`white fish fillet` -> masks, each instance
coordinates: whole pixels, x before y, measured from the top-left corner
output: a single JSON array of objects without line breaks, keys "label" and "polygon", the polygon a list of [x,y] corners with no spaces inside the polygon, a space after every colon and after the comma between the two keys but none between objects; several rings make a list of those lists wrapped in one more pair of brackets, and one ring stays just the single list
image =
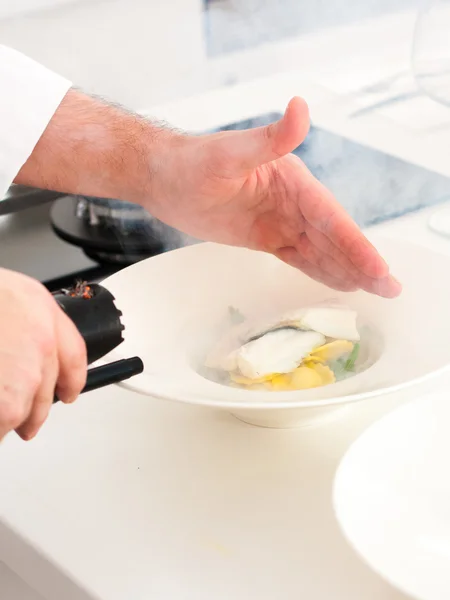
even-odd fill
[{"label": "white fish fillet", "polygon": [[249,329],[247,333],[247,340],[282,327],[293,327],[307,331],[315,331],[331,338],[352,341],[360,341],[360,336],[356,324],[357,316],[357,312],[345,306],[335,304],[331,305],[323,304],[299,309],[286,313],[277,319],[272,320]]},{"label": "white fish fillet", "polygon": [[357,318],[357,313],[347,308],[336,308],[315,307],[306,310],[301,319],[301,329],[316,331],[330,338],[346,340],[355,342],[360,340],[360,335],[358,331],[356,322]]},{"label": "white fish fillet", "polygon": [[[247,349],[243,351],[243,347],[262,348],[275,354],[272,360],[276,361],[276,353],[280,353],[281,360],[286,360],[282,339],[292,340],[289,343],[301,345],[300,338],[295,338],[296,329],[304,333],[307,332],[319,334],[324,344],[325,338],[341,339],[356,342],[360,340],[356,322],[357,318],[357,312],[335,301],[329,301],[311,306],[294,310],[259,323],[250,325],[246,322],[231,327],[227,333],[209,353],[205,362],[205,366],[215,369],[222,369],[229,372],[238,370],[241,364],[252,373],[258,371],[258,367],[246,366]],[[283,331],[278,338],[273,338],[272,334],[278,331]],[[286,346],[286,352],[290,354],[292,346]],[[290,371],[272,370],[267,373],[279,372],[280,373]],[[261,339],[261,345],[252,346]],[[280,341],[279,348],[275,343],[275,339]],[[271,334],[270,345],[266,339]],[[245,375],[253,379],[253,375]],[[281,329],[290,327],[295,329]],[[298,365],[294,364],[293,369]]]},{"label": "white fish fillet", "polygon": [[325,343],[325,338],[322,334],[311,331],[307,332],[293,329],[278,329],[244,345],[237,352],[235,356],[239,371],[246,377],[255,379],[275,373],[288,373],[294,370],[313,349]]}]

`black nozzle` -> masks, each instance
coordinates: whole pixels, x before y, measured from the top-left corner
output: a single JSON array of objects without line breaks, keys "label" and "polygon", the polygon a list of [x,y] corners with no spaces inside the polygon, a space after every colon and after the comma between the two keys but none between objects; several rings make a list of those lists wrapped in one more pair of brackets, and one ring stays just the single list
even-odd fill
[{"label": "black nozzle", "polygon": [[87,350],[88,365],[96,361],[110,352],[123,341],[122,333],[124,329],[120,319],[122,314],[115,306],[115,298],[107,289],[98,284],[79,284],[72,289],[60,291],[52,294],[59,305],[74,323],[85,341]]},{"label": "black nozzle", "polygon": [[[144,369],[143,361],[138,357],[134,357],[126,359],[122,359],[109,364],[90,369],[87,374],[86,384],[81,393],[92,391],[112,384],[118,383],[142,373]],[[60,401],[55,393],[53,403]]]}]

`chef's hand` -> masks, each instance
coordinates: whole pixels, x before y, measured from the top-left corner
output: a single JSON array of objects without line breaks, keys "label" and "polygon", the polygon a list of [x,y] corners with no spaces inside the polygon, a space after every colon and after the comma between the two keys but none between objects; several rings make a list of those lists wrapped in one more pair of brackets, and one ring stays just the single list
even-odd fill
[{"label": "chef's hand", "polygon": [[21,274],[0,268],[0,440],[10,431],[15,430],[23,440],[29,440],[35,436],[44,422],[51,407],[55,390],[62,401],[68,403],[74,401],[85,384],[87,365],[85,343],[73,323],[64,313],[47,290],[38,282]]},{"label": "chef's hand", "polygon": [[128,200],[143,205],[155,217],[197,238],[265,251],[300,269],[313,278],[339,290],[363,289],[382,296],[395,297],[401,292],[401,285],[390,276],[388,266],[330,192],[314,178],[299,158],[290,153],[304,140],[309,128],[308,108],[303,100],[294,97],[283,118],[274,125],[243,131],[230,131],[204,136],[183,135],[71,89],[64,99],[15,181],[24,184],[68,193]]},{"label": "chef's hand", "polygon": [[385,297],[395,297],[401,292],[401,286],[389,273],[388,266],[331,193],[315,179],[300,159],[291,153],[303,140],[309,131],[309,117],[307,105],[301,98],[294,98],[290,103],[283,118],[275,124],[251,130],[223,132],[206,136],[180,138],[168,157],[165,167],[161,168],[156,180],[159,185],[147,205],[150,212],[164,221],[198,238],[270,252],[289,264],[299,268],[309,276],[338,290],[348,291],[360,288]]}]

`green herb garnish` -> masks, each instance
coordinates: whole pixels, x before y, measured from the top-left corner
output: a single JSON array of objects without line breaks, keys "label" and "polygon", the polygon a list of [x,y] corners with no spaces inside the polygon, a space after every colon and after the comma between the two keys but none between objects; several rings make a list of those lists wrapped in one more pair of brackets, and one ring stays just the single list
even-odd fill
[{"label": "green herb garnish", "polygon": [[351,353],[349,357],[345,363],[344,368],[347,371],[354,371],[355,365],[355,363],[359,355],[360,348],[360,344],[358,343],[356,344],[355,344]]}]

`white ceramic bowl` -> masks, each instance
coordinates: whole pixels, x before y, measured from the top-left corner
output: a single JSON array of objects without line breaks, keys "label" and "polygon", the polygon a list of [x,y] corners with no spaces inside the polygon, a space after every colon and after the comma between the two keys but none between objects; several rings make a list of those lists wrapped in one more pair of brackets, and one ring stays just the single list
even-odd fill
[{"label": "white ceramic bowl", "polygon": [[[125,387],[154,397],[223,409],[251,424],[276,427],[291,427],[310,424],[349,403],[382,394],[392,393],[430,377],[450,366],[450,319],[442,319],[450,304],[450,259],[419,246],[376,237],[372,239],[404,285],[404,293],[397,300],[387,300],[362,292],[339,295],[268,254],[210,243],[198,244],[170,252],[136,264],[108,278],[103,284],[115,295],[118,307],[122,310],[125,327],[125,341],[107,359],[139,355],[145,363],[144,373],[123,383]],[[230,305],[238,309],[244,314],[281,312],[331,298],[340,299],[358,312],[360,324],[370,326],[372,333],[368,349],[373,366],[345,381],[312,390],[289,392],[250,391],[221,385],[205,378],[197,372],[206,352],[224,327]]]},{"label": "white ceramic bowl", "polygon": [[449,467],[450,445],[450,400],[445,385],[442,393],[427,395],[403,406],[370,427],[351,447],[338,468],[334,486],[334,504],[338,520],[347,538],[362,557],[377,573],[410,596],[419,600],[448,600],[450,596],[450,486]]}]

